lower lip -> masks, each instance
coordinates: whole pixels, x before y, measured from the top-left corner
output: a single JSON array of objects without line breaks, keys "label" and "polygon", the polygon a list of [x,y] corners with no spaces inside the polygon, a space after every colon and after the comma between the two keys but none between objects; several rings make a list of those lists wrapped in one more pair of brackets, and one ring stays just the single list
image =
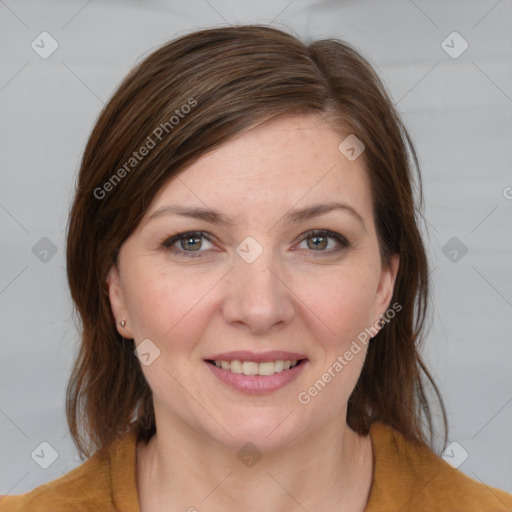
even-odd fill
[{"label": "lower lip", "polygon": [[264,394],[273,392],[282,388],[294,380],[299,376],[307,362],[305,359],[304,361],[291,369],[283,371],[267,376],[238,374],[218,367],[205,361],[205,363],[216,377],[223,382],[233,388],[241,392],[248,394]]}]

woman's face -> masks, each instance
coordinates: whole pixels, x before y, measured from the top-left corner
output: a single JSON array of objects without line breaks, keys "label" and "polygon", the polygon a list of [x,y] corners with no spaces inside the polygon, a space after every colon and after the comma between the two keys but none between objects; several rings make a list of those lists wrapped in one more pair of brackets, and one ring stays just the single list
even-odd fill
[{"label": "woman's face", "polygon": [[[395,256],[389,268],[382,268],[373,217],[372,198],[362,156],[351,161],[337,148],[348,134],[337,133],[318,115],[283,117],[258,126],[198,160],[161,189],[139,226],[121,247],[117,264],[111,268],[108,278],[111,305],[121,334],[139,345],[141,367],[153,393],[157,422],[191,430],[236,450],[249,441],[263,451],[292,443],[345,424],[347,402],[359,376],[367,350],[361,334],[375,325],[390,303],[398,262]],[[340,203],[340,208],[314,210],[313,206]],[[299,360],[297,367],[285,369]],[[124,317],[125,327],[118,325]]]}]

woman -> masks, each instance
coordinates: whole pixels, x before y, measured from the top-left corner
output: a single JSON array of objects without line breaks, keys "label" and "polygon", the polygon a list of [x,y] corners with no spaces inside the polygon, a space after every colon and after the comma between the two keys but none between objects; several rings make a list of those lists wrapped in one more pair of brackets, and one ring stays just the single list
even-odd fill
[{"label": "woman", "polygon": [[512,509],[512,495],[470,479],[432,452],[433,424],[425,387],[428,382],[437,394],[446,426],[443,401],[418,352],[428,309],[428,267],[420,230],[421,182],[413,146],[381,82],[366,61],[346,43],[329,39],[306,45],[287,33],[263,26],[242,26],[199,31],[172,41],[149,56],[128,75],[101,114],[85,150],[68,229],[67,267],[70,290],[81,320],[82,342],[68,388],[67,411],[70,430],[80,454],[90,459],[61,478],[21,496],[3,497],[2,511],[114,510],[151,512],[160,510],[373,511],[503,511]]}]

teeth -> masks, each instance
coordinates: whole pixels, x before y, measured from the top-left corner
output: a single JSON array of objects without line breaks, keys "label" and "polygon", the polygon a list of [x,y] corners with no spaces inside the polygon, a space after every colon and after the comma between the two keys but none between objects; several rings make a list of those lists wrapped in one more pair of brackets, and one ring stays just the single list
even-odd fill
[{"label": "teeth", "polygon": [[271,361],[269,362],[265,362],[259,363],[258,368],[258,374],[261,375],[273,375],[275,372],[275,363]]},{"label": "teeth", "polygon": [[257,375],[258,373],[258,367],[259,367],[258,363],[252,362],[243,362],[242,365],[242,373],[246,375]]},{"label": "teeth", "polygon": [[282,372],[284,370],[290,369],[297,365],[298,360],[278,360],[258,363],[258,362],[234,360],[232,361],[214,361],[215,366],[238,374],[267,376]]},{"label": "teeth", "polygon": [[[242,365],[241,361],[237,360],[232,360],[234,361],[228,362],[230,371],[231,371],[238,374],[242,373]],[[222,366],[222,361],[221,364]]]}]

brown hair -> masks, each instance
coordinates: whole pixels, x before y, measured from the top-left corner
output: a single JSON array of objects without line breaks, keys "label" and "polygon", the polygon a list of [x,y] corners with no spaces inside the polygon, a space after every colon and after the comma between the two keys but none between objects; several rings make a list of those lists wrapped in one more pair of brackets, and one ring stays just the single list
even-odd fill
[{"label": "brown hair", "polygon": [[424,384],[431,383],[441,407],[446,443],[447,423],[445,408],[438,389],[422,361],[420,350],[426,327],[429,287],[427,258],[419,228],[423,203],[418,162],[414,147],[384,87],[368,62],[347,43],[333,39],[315,41],[307,45],[286,32],[265,26],[247,25],[201,30],[169,42],[142,61],[126,77],[100,115],[85,149],[69,220],[67,240],[67,273],[71,294],[81,321],[82,342],[68,383],[66,412],[70,431],[81,457],[88,456],[131,428],[136,430],[138,439],[147,442],[156,430],[152,394],[134,352],[133,340],[124,340],[117,332],[108,297],[105,279],[122,243],[136,228],[154,197],[166,182],[200,157],[260,123],[280,115],[316,113],[325,114],[342,131],[355,134],[365,145],[364,157],[371,184],[376,225],[383,264],[387,264],[392,253],[400,253],[400,263],[392,301],[403,306],[397,318],[378,333],[370,344],[362,372],[348,403],[347,422],[358,433],[367,434],[373,421],[384,421],[411,439],[427,443],[422,422],[426,419],[432,443],[433,422]]}]

